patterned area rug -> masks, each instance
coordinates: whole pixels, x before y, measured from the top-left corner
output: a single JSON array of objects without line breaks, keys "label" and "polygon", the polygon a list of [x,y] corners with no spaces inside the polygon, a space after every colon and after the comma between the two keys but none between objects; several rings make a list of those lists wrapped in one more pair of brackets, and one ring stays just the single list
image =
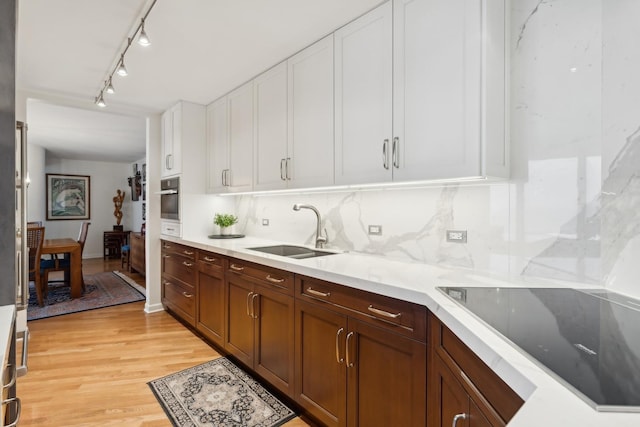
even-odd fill
[{"label": "patterned area rug", "polygon": [[226,358],[222,357],[197,366],[148,382],[150,387],[174,426],[179,427],[221,426],[229,427],[252,426],[260,427],[279,426],[295,417],[295,413],[271,394],[250,376]]},{"label": "patterned area rug", "polygon": [[69,285],[62,283],[50,283],[47,301],[43,308],[38,306],[34,284],[30,282],[29,306],[27,312],[27,321],[78,312],[139,301],[145,300],[144,289],[125,276],[118,272],[103,272],[85,276],[86,289],[80,298],[71,299]]}]

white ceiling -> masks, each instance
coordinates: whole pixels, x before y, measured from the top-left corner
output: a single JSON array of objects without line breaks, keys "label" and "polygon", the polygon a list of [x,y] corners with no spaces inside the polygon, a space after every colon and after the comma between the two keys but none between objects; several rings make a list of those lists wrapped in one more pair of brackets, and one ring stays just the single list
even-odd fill
[{"label": "white ceiling", "polygon": [[103,110],[93,104],[108,75],[116,65],[128,39],[153,0],[19,0],[17,63],[17,88],[32,99],[46,102],[29,102],[26,107],[30,142],[42,146],[58,157],[131,162],[145,154],[145,127],[143,118],[146,114],[163,111],[180,99],[206,105],[251,78],[379,4],[379,0],[158,0],[144,24],[152,44],[146,48],[133,43],[124,58],[129,75],[125,77],[114,76],[115,94],[104,96],[108,106]]}]

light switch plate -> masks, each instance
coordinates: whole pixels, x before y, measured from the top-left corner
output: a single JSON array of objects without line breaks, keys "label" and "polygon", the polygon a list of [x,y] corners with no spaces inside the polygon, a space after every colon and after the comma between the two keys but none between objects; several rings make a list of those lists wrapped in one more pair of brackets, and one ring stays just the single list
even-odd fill
[{"label": "light switch plate", "polygon": [[467,241],[467,231],[465,230],[447,230],[446,233],[446,238],[447,242],[460,243],[466,243]]},{"label": "light switch plate", "polygon": [[262,225],[265,226],[269,226],[269,219],[262,219]]},{"label": "light switch plate", "polygon": [[380,225],[369,225],[368,228],[368,234],[371,235],[382,235],[382,226]]}]

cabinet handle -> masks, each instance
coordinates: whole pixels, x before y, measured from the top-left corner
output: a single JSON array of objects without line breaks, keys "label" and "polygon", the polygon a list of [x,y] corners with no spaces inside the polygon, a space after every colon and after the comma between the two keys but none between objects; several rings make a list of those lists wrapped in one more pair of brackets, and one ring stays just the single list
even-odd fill
[{"label": "cabinet handle", "polygon": [[402,313],[397,313],[395,314],[382,310],[376,308],[369,304],[368,309],[368,310],[372,312],[381,316],[389,318],[396,319],[401,316]]},{"label": "cabinet handle", "polygon": [[399,137],[395,137],[393,138],[392,149],[392,153],[393,165],[395,168],[399,168]]},{"label": "cabinet handle", "polygon": [[173,169],[173,156],[174,155],[170,154],[168,155],[167,156],[167,169],[169,170]]},{"label": "cabinet handle", "polygon": [[169,157],[168,155],[165,155],[165,169],[168,170],[170,169],[168,161]]},{"label": "cabinet handle", "polygon": [[254,293],[251,299],[252,318],[257,319],[259,316],[259,314],[256,314],[255,301],[258,296],[259,298],[259,294],[258,293]]},{"label": "cabinet handle", "polygon": [[388,152],[388,146],[389,140],[387,139],[386,138],[383,142],[382,156],[383,158],[383,167],[388,170],[389,168],[387,150]]},{"label": "cabinet handle", "polygon": [[284,172],[284,167],[285,159],[283,158],[280,163],[280,176],[282,181],[286,180]]},{"label": "cabinet handle", "polygon": [[309,287],[308,287],[306,291],[308,293],[312,295],[326,298],[330,297],[330,292],[326,292],[326,293],[315,290],[313,288]]},{"label": "cabinet handle", "polygon": [[21,400],[17,397],[13,398],[12,398],[2,401],[1,404],[4,405],[8,406],[11,404],[15,404],[16,406],[16,417],[14,421],[12,423],[8,424],[4,424],[5,427],[16,427],[20,419],[21,411]]},{"label": "cabinet handle", "polygon": [[2,390],[7,389],[11,387],[15,384],[17,375],[17,371],[16,366],[15,364],[9,364],[5,367],[7,368],[11,368],[11,376],[12,374],[10,381],[6,384],[2,386]]},{"label": "cabinet handle", "polygon": [[337,331],[336,336],[336,359],[338,364],[342,364],[344,361],[344,359],[340,357],[340,348],[339,350],[340,337],[342,333],[344,330],[344,328],[341,328]]},{"label": "cabinet handle", "polygon": [[187,298],[192,298],[193,296],[193,294],[188,293],[185,291],[182,292],[183,296],[185,296]]},{"label": "cabinet handle", "polygon": [[458,414],[453,417],[452,426],[452,427],[456,427],[457,426],[457,422],[462,419],[463,420],[467,418],[467,417],[466,413],[461,413],[459,414]]},{"label": "cabinet handle", "polygon": [[168,249],[170,249],[172,246],[169,244],[165,243],[163,246],[163,248]]},{"label": "cabinet handle", "polygon": [[204,261],[211,262],[215,262],[216,260],[216,258],[213,258],[206,256],[204,257]]},{"label": "cabinet handle", "polygon": [[224,186],[225,186],[225,170],[222,170],[221,173],[221,185]]},{"label": "cabinet handle", "polygon": [[28,371],[28,347],[29,339],[30,335],[28,327],[23,331],[17,332],[17,339],[22,339],[22,356],[21,365],[17,369],[17,375],[20,376],[26,375]]},{"label": "cabinet handle", "polygon": [[291,158],[286,158],[285,166],[285,170],[286,174],[285,175],[287,180],[291,180],[290,170],[289,166]]},{"label": "cabinet handle", "polygon": [[171,256],[167,254],[166,254],[162,256],[164,257],[162,258],[166,258],[164,259],[169,258],[171,257]]},{"label": "cabinet handle", "polygon": [[192,251],[185,250],[182,252],[186,255],[194,255],[194,252]]},{"label": "cabinet handle", "polygon": [[226,169],[225,172],[225,180],[226,184],[225,184],[228,188],[230,185],[230,169]]},{"label": "cabinet handle", "polygon": [[287,279],[281,278],[272,277],[269,273],[266,277],[266,281],[267,280],[273,283],[281,283],[285,281]]},{"label": "cabinet handle", "polygon": [[182,264],[187,267],[192,267],[193,265],[194,264],[186,261],[183,261]]},{"label": "cabinet handle", "polygon": [[246,307],[247,315],[251,317],[253,317],[251,313],[250,306],[250,302],[249,304],[250,299],[253,294],[253,292],[249,292],[247,295],[246,303]]},{"label": "cabinet handle", "polygon": [[350,332],[347,334],[345,346],[346,358],[346,366],[348,367],[352,367],[354,366],[350,356],[350,350],[349,352],[350,346],[349,347],[350,339],[354,336],[354,332]]},{"label": "cabinet handle", "polygon": [[244,267],[235,265],[236,264],[231,264],[230,266],[230,270],[231,269],[235,271],[243,271],[244,269]]}]

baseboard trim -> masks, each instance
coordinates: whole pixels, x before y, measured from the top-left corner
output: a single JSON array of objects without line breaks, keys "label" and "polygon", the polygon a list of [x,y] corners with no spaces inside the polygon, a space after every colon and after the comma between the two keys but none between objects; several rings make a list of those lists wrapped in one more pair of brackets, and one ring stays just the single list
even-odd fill
[{"label": "baseboard trim", "polygon": [[144,311],[147,313],[153,313],[157,312],[164,311],[164,308],[162,304],[160,303],[154,304],[150,304],[146,303],[145,306]]}]

